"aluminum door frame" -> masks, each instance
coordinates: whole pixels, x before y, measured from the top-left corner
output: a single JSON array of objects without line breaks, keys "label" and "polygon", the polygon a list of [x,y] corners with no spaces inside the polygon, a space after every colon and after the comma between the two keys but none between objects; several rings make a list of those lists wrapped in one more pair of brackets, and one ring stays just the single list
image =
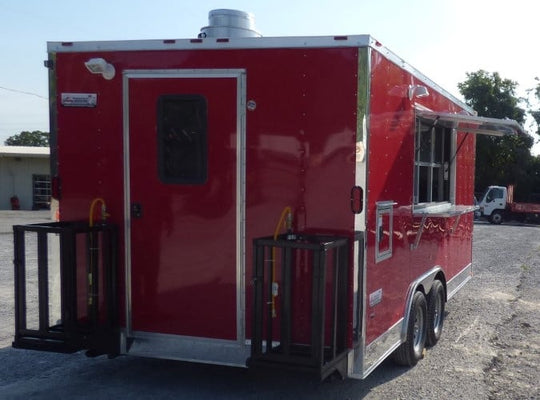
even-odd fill
[{"label": "aluminum door frame", "polygon": [[[123,141],[124,175],[124,230],[125,236],[124,245],[125,267],[125,326],[121,333],[121,352],[126,353],[154,357],[244,366],[249,353],[249,346],[246,341],[245,322],[245,214],[246,116],[246,69],[130,69],[123,71],[122,97],[123,105]],[[136,332],[132,330],[131,249],[131,217],[130,210],[131,198],[130,187],[130,119],[129,110],[130,104],[129,89],[130,79],[161,79],[187,78],[194,79],[231,78],[236,80],[237,93],[236,98],[236,144],[237,148],[236,161],[236,294],[237,336],[236,341],[154,333]]]}]

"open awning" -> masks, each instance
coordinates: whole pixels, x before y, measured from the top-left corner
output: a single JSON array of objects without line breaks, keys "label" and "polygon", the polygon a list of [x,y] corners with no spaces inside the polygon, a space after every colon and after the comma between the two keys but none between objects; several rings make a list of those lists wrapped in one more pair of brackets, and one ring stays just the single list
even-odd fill
[{"label": "open awning", "polygon": [[416,110],[417,116],[428,121],[434,125],[442,125],[448,128],[452,128],[462,132],[499,136],[521,134],[525,134],[525,131],[517,121],[509,119],[499,119],[459,114],[421,110]]}]

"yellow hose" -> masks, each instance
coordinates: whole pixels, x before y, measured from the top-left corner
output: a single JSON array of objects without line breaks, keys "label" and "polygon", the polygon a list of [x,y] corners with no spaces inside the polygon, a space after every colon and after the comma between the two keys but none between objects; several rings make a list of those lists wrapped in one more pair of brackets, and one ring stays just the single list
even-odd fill
[{"label": "yellow hose", "polygon": [[[292,228],[286,223],[287,216],[292,216],[292,211],[291,207],[287,206],[283,210],[280,217],[275,229],[273,238],[275,242],[279,236],[279,232],[282,226],[288,229]],[[275,261],[276,263],[275,246],[272,249],[272,271],[271,269],[272,277],[272,288],[277,285],[276,278],[276,274]],[[272,317],[275,318],[277,316],[275,304],[275,297],[277,297],[277,291],[272,290],[271,306],[272,308]],[[290,221],[293,218],[289,218]]]},{"label": "yellow hose", "polygon": [[103,198],[95,198],[92,202],[89,211],[89,226],[93,228],[94,222],[94,209],[97,203],[101,203],[101,215],[102,221],[106,221],[105,220],[109,215],[106,211],[106,206],[105,202]]}]

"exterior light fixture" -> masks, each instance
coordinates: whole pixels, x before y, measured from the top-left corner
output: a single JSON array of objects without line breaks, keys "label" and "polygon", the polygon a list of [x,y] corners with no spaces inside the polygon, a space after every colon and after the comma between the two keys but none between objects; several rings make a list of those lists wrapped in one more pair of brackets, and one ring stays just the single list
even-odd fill
[{"label": "exterior light fixture", "polygon": [[105,80],[109,80],[113,79],[115,75],[115,69],[113,65],[109,63],[103,58],[92,58],[85,62],[85,66],[91,73],[96,74],[101,74]]},{"label": "exterior light fixture", "polygon": [[422,85],[409,85],[408,94],[409,101],[416,97],[424,97],[429,96],[429,93],[428,88]]}]

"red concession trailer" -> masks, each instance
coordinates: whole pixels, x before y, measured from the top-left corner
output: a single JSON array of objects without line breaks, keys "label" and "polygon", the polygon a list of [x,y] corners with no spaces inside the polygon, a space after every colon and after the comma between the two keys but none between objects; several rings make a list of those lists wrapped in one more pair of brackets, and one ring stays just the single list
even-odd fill
[{"label": "red concession trailer", "polygon": [[[516,122],[483,118],[368,35],[317,37],[264,37],[240,27],[227,32],[210,25],[196,39],[48,43],[53,191],[59,202],[59,222],[15,227],[16,305],[15,347],[68,352],[84,349],[90,354],[133,355],[252,367],[271,366],[311,370],[323,378],[336,371],[343,376],[363,379],[391,354],[401,364],[414,365],[441,336],[445,304],[471,277],[475,144],[475,134],[510,134],[521,129]],[[39,319],[32,322],[25,290],[30,268],[24,249],[31,237],[38,237]],[[51,270],[59,270],[60,300],[53,311]],[[240,12],[218,10],[226,16],[243,16]]]}]

